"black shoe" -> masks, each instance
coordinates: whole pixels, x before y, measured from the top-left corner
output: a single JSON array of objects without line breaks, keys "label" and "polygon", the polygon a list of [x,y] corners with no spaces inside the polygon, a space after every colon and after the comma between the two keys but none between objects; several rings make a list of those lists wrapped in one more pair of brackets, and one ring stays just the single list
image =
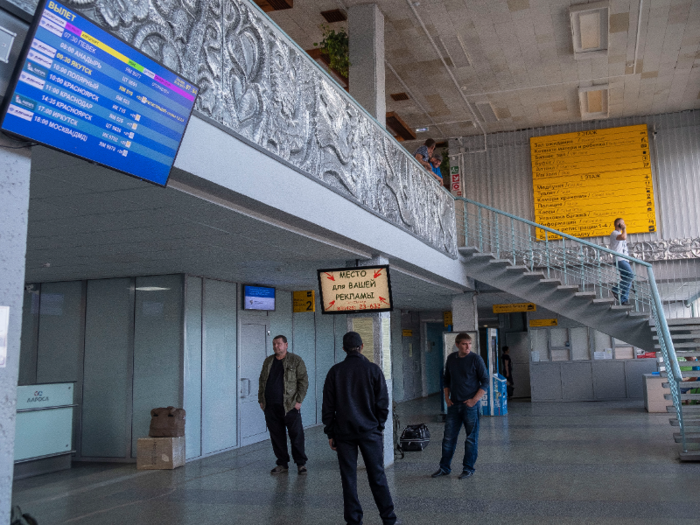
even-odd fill
[{"label": "black shoe", "polygon": [[458,477],[459,480],[463,479],[468,478],[474,475],[474,471],[468,471],[464,470]]},{"label": "black shoe", "polygon": [[299,475],[303,475],[307,474],[308,471],[306,466],[304,465],[298,465],[298,473]]},{"label": "black shoe", "polygon": [[446,472],[440,468],[436,472],[431,475],[432,478],[436,478],[442,476],[446,476],[450,474]]},{"label": "black shoe", "polygon": [[277,465],[276,467],[271,470],[271,474],[278,474],[287,473],[288,471],[288,467],[281,465]]},{"label": "black shoe", "polygon": [[619,303],[623,306],[625,306],[629,305],[629,302],[627,301]]},{"label": "black shoe", "polygon": [[619,298],[617,293],[613,291],[612,293],[611,291],[613,298],[614,296],[615,302],[619,302],[618,301]]}]

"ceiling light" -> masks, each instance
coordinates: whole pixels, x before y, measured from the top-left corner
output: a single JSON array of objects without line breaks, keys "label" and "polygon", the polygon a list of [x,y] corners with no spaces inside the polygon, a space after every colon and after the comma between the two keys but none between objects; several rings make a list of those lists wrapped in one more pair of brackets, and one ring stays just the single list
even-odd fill
[{"label": "ceiling light", "polygon": [[574,59],[585,59],[600,56],[607,56],[608,50],[609,15],[609,2],[606,0],[587,4],[571,6],[569,10],[574,52]]},{"label": "ceiling light", "polygon": [[598,86],[592,86],[583,88],[579,88],[579,103],[582,120],[589,120],[609,118],[609,85],[600,85]]},{"label": "ceiling light", "polygon": [[160,287],[152,286],[143,286],[141,287],[136,287],[135,290],[140,291],[150,292],[159,291],[166,291],[171,289],[169,288]]},{"label": "ceiling light", "polygon": [[429,131],[429,127],[419,127],[421,128],[416,128],[416,133],[420,133],[427,132]]}]

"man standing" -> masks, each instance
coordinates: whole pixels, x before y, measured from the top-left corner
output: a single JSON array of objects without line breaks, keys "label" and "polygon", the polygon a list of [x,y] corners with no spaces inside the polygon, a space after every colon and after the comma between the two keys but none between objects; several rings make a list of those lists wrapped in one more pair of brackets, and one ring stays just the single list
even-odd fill
[{"label": "man standing", "polygon": [[[612,290],[613,296],[619,301],[621,305],[628,305],[629,292],[632,281],[634,277],[634,273],[627,259],[615,256],[615,263],[620,275],[620,280],[619,285],[614,286]],[[614,221],[615,230],[610,234],[610,249],[623,255],[628,255],[626,224],[622,218],[619,218]]]},{"label": "man standing", "polygon": [[293,459],[298,468],[298,474],[307,474],[306,457],[304,450],[304,434],[300,412],[301,406],[308,388],[308,376],[304,361],[297,355],[288,352],[287,338],[283,335],[278,335],[273,340],[274,355],[265,358],[260,376],[258,397],[260,406],[264,413],[271,440],[274,453],[277,459],[277,466],[271,470],[272,474],[287,473],[290,459],[287,446],[287,430],[291,442]]},{"label": "man standing", "polygon": [[514,384],[512,370],[512,361],[509,355],[509,346],[503,346],[502,349],[503,374],[507,381],[507,395],[509,398],[513,396],[514,388]]},{"label": "man standing", "polygon": [[464,425],[466,433],[463,470],[458,479],[470,478],[475,472],[474,465],[477,459],[478,451],[479,416],[479,402],[488,389],[489,377],[483,359],[478,355],[471,352],[472,340],[468,333],[459,333],[455,341],[458,351],[450,354],[446,361],[444,377],[444,392],[447,409],[440,467],[431,477],[435,478],[449,475],[451,471],[451,463],[455,450],[461,426]]},{"label": "man standing", "polygon": [[385,379],[379,366],[372,363],[361,354],[363,344],[360,335],[355,332],[347,332],[343,338],[343,348],[347,355],[344,361],[333,366],[326,377],[323,393],[322,418],[331,449],[337,451],[343,491],[345,521],[350,525],[361,525],[363,520],[363,512],[357,495],[357,469],[358,447],[361,452],[367,471],[370,487],[384,525],[394,525],[397,520],[383,465],[383,432],[389,411],[389,398]]},{"label": "man standing", "polygon": [[436,143],[434,139],[430,138],[425,141],[424,145],[420,146],[413,154],[416,159],[422,165],[430,172],[432,173],[432,166],[430,163],[430,159],[436,147]]}]

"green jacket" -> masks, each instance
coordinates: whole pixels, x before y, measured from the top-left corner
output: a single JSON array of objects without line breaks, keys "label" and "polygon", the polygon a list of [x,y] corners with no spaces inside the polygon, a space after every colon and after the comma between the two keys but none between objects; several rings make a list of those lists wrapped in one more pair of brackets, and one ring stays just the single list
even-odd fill
[{"label": "green jacket", "polygon": [[[295,354],[288,352],[284,360],[284,388],[283,405],[286,413],[290,411],[296,403],[302,403],[306,395],[308,387],[308,377],[305,364],[301,357]],[[275,358],[274,354],[265,358],[259,380],[259,386],[258,399],[263,408],[265,408],[265,391],[267,381],[273,361]]]}]

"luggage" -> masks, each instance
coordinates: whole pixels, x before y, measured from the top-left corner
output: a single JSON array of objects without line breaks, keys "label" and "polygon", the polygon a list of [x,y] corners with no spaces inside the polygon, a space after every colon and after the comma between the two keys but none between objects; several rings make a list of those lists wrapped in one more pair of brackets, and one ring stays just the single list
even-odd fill
[{"label": "luggage", "polygon": [[430,441],[430,433],[428,427],[424,424],[420,424],[416,425],[408,425],[403,431],[400,440],[400,445],[403,451],[421,451],[426,448]]},{"label": "luggage", "polygon": [[151,410],[151,420],[149,433],[149,437],[183,437],[185,434],[185,421],[186,411],[181,408],[175,408],[171,406],[166,408],[156,408]]}]

